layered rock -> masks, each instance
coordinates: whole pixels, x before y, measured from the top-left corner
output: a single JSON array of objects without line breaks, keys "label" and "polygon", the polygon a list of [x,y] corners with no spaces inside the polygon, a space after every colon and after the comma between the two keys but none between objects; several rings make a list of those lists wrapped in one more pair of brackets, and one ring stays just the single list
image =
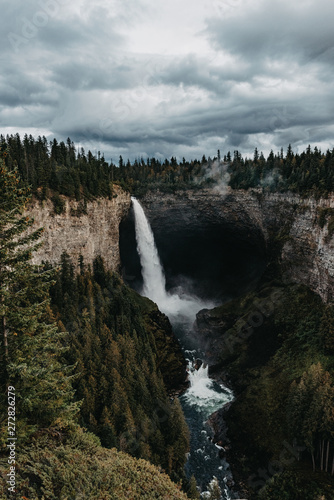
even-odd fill
[{"label": "layered rock", "polygon": [[[334,208],[334,196],[322,200],[306,199],[287,193],[264,193],[260,190],[229,190],[223,195],[213,189],[179,191],[174,194],[150,192],[141,200],[150,221],[167,274],[174,275],[188,268],[188,275],[199,281],[207,276],[211,277],[210,287],[215,279],[221,282],[229,268],[237,287],[244,285],[243,279],[250,283],[270,256],[273,246],[279,242],[281,263],[289,279],[306,284],[326,301],[332,300],[334,296],[334,242],[328,231],[328,217],[323,229],[318,223],[319,209]],[[79,215],[80,203],[63,197],[64,211],[59,215],[55,214],[54,205],[50,199],[40,203],[36,199],[28,209],[29,215],[35,219],[34,228],[44,227],[44,245],[33,257],[35,263],[46,261],[57,263],[65,249],[75,263],[82,254],[88,264],[98,255],[102,255],[108,268],[120,270],[119,225],[128,213],[131,204],[130,195],[115,185],[115,197],[111,200],[103,198],[88,202],[86,212]],[[233,269],[233,254],[238,265]],[[228,288],[234,285],[227,279]],[[131,269],[130,274],[136,274]]]},{"label": "layered rock", "polygon": [[28,210],[28,215],[34,218],[34,229],[44,227],[43,246],[33,255],[33,262],[37,264],[46,261],[53,263],[58,263],[63,252],[67,252],[74,263],[78,262],[79,256],[83,256],[85,263],[90,264],[99,254],[103,257],[107,268],[114,270],[119,270],[120,266],[119,239],[119,226],[122,219],[128,212],[131,203],[130,196],[118,186],[114,186],[114,195],[113,199],[101,198],[88,202],[82,214],[82,203],[60,196],[64,203],[64,210],[60,215],[55,214],[54,205],[50,199],[40,202],[34,199]]},{"label": "layered rock", "polygon": [[281,264],[287,278],[293,281],[305,284],[327,301],[332,300],[334,296],[334,242],[328,231],[328,218],[323,228],[318,224],[319,210],[326,208],[334,208],[334,196],[324,199],[316,200],[312,198],[306,199],[290,193],[264,193],[260,190],[228,190],[223,196],[213,189],[191,190],[174,194],[148,193],[142,200],[151,223],[158,245],[167,245],[181,231],[189,238],[193,235],[199,240],[205,234],[205,228],[211,227],[212,232],[223,235],[233,235],[237,243],[235,249],[244,243],[248,245],[246,254],[252,249],[270,259],[274,247],[279,247]]}]

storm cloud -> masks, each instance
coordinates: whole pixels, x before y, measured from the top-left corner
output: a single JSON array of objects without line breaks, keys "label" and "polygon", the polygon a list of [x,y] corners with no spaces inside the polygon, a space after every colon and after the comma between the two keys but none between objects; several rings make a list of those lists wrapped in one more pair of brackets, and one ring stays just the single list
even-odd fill
[{"label": "storm cloud", "polygon": [[332,97],[334,76],[334,34],[331,23],[334,17],[334,4],[328,0],[310,0],[291,3],[286,0],[229,0],[168,2],[143,0],[98,0],[93,3],[86,0],[42,0],[35,2],[18,0],[12,3],[2,2],[1,20],[0,133],[43,134],[51,139],[65,140],[68,136],[79,146],[104,153],[107,158],[147,156],[193,158],[238,149],[245,155],[251,155],[255,147],[267,154],[291,143],[295,151],[302,150],[309,144],[325,149],[334,147],[334,106]]}]

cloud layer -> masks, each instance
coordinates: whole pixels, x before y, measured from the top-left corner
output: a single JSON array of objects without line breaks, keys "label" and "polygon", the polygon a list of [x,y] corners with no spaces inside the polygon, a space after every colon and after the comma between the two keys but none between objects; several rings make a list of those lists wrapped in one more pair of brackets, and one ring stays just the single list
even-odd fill
[{"label": "cloud layer", "polygon": [[64,140],[68,137],[87,149],[103,151],[107,158],[149,156],[192,158],[237,149],[248,156],[256,147],[266,153],[292,144],[295,150],[301,150],[308,144],[326,149],[334,147],[333,81],[334,77],[334,34],[331,24],[334,17],[334,4],[328,0],[307,0],[293,3],[283,0],[229,0],[168,2],[143,0],[100,0],[93,3],[86,0],[74,0],[69,4],[63,0],[42,0],[35,2],[19,0],[3,5],[1,20],[0,131],[4,134],[13,132],[42,134]]}]

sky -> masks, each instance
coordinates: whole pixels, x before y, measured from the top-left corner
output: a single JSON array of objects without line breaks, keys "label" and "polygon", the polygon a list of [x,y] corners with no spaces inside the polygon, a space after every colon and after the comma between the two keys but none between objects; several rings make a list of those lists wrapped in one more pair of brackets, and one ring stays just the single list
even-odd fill
[{"label": "sky", "polygon": [[69,136],[77,146],[93,152],[101,151],[107,159],[148,157],[190,159],[216,155],[219,148],[221,155],[238,150],[245,156],[252,156],[255,146],[266,155],[291,145],[296,153],[303,151],[309,144],[325,150],[334,148],[334,2],[330,0],[129,0],[37,0],[0,0],[0,134],[44,135],[49,139],[66,140]]}]

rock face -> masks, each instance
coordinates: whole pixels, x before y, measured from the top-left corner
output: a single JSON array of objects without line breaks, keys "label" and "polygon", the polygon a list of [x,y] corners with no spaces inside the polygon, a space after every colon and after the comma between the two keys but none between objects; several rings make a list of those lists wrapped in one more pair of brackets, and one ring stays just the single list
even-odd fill
[{"label": "rock face", "polygon": [[33,263],[38,264],[45,260],[52,263],[58,263],[62,254],[65,250],[76,264],[81,253],[86,264],[91,263],[99,254],[104,258],[106,266],[113,270],[119,270],[120,266],[119,241],[119,226],[122,219],[128,213],[130,206],[130,195],[117,186],[114,186],[114,196],[111,200],[102,198],[87,203],[86,214],[75,215],[80,208],[79,203],[74,200],[70,200],[63,196],[61,197],[65,204],[63,213],[57,216],[54,212],[54,206],[51,200],[41,202],[34,200],[27,211],[29,216],[34,218],[34,229],[44,226],[43,245],[33,257]]},{"label": "rock face", "polygon": [[184,357],[179,343],[175,336],[168,318],[156,308],[150,311],[146,317],[147,321],[146,325],[147,331],[153,334],[158,354],[156,361],[157,369],[161,371],[165,385],[171,395],[175,390],[181,391],[186,389],[190,383],[186,383],[187,375],[187,362]]},{"label": "rock face", "polygon": [[[189,191],[172,194],[149,192],[141,201],[151,225],[166,277],[168,290],[181,285],[186,292],[193,293],[207,299],[218,300],[237,294],[260,276],[266,264],[266,247],[262,227],[257,223],[261,216],[257,200],[251,200],[257,212],[257,218],[252,217],[252,205],[243,207],[235,199],[235,193],[224,197],[211,190]],[[129,216],[121,225],[121,258],[127,274],[136,284],[140,277],[140,264],[135,250],[136,246],[134,232],[133,214],[131,210]]]},{"label": "rock face", "polygon": [[[319,210],[326,208],[334,208],[334,196],[324,199],[316,200],[312,198],[306,199],[290,193],[263,193],[259,190],[228,190],[224,197],[213,189],[202,190],[181,192],[174,194],[148,193],[142,201],[152,226],[158,246],[162,248],[162,254],[168,252],[177,239],[184,241],[188,239],[190,243],[187,248],[187,259],[191,262],[191,254],[196,251],[196,242],[203,238],[212,239],[207,243],[219,245],[227,237],[230,247],[234,245],[233,252],[237,252],[244,245],[244,260],[265,258],[269,259],[274,247],[279,247],[281,264],[287,279],[306,285],[321,296],[325,302],[334,299],[334,241],[328,233],[328,217],[323,229],[318,223]],[[215,262],[216,276],[220,278],[220,272]],[[242,272],[251,271],[251,267],[246,266]],[[240,267],[244,265],[245,261],[240,261]],[[179,237],[183,232],[184,238]]]},{"label": "rock face", "polygon": [[[322,200],[306,199],[287,193],[263,193],[259,190],[235,191],[229,189],[224,196],[213,189],[180,191],[175,194],[150,192],[141,200],[151,224],[166,273],[168,287],[175,286],[174,277],[182,274],[191,289],[191,279],[196,281],[199,293],[202,282],[203,289],[211,290],[213,296],[226,293],[218,287],[225,281],[227,289],[236,292],[255,280],[261,273],[275,245],[279,245],[281,263],[288,279],[306,284],[326,301],[334,299],[334,241],[328,233],[328,217],[323,229],[317,222],[320,209],[334,208],[334,196]],[[53,203],[49,200],[42,202],[34,201],[27,212],[35,219],[34,227],[45,227],[44,245],[34,256],[34,263],[45,261],[56,263],[65,249],[75,263],[81,253],[86,262],[91,262],[97,255],[101,255],[110,269],[120,270],[119,233],[119,223],[131,225],[131,214],[127,217],[131,204],[130,195],[115,185],[116,197],[110,200],[104,198],[87,203],[87,214],[74,215],[80,203],[64,198],[65,210],[61,215],[55,215]],[[135,280],[140,274],[139,258],[135,256],[134,232],[132,238],[126,237],[124,247],[133,247],[131,257],[127,260],[128,249],[123,248],[125,272]],[[130,233],[125,226],[122,233]]]}]

